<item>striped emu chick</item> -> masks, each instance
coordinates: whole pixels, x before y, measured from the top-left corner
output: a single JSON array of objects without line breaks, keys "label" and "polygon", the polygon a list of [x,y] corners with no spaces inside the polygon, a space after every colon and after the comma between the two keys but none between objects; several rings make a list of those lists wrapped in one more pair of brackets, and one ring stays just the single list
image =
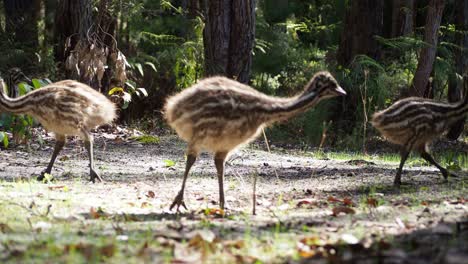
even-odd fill
[{"label": "striped emu chick", "polygon": [[93,153],[93,138],[90,130],[100,125],[111,123],[116,118],[116,110],[114,104],[108,100],[105,96],[85,84],[72,80],[66,80],[54,83],[33,91],[23,96],[16,98],[10,98],[4,94],[3,89],[0,89],[0,112],[9,112],[15,114],[26,114],[31,116],[40,122],[44,127],[47,130],[55,133],[56,142],[51,159],[47,167],[37,179],[43,181],[45,173],[50,173],[57,156],[65,144],[67,135],[76,135],[83,139],[89,156],[90,176],[90,181],[95,182],[96,179],[103,181],[94,168]]},{"label": "striped emu chick", "polygon": [[[413,150],[418,151],[421,157],[438,168],[447,181],[449,172],[435,161],[428,151],[429,144],[434,140],[440,136],[459,120],[466,118],[468,110],[468,97],[465,95],[464,99],[457,103],[444,103],[438,102],[428,99],[414,97],[403,99],[398,101],[388,108],[374,114],[371,121],[374,127],[386,138],[391,142],[396,144],[401,145],[401,161],[394,180],[394,185],[398,187],[401,183],[401,175],[404,164],[409,154]],[[449,173],[453,176],[456,177],[453,173]]]},{"label": "striped emu chick", "polygon": [[281,98],[269,96],[259,92],[248,86],[233,80],[222,77],[213,77],[202,80],[191,87],[168,99],[164,109],[166,121],[177,133],[183,139],[188,142],[186,166],[182,186],[180,191],[171,205],[170,209],[177,205],[177,211],[181,205],[187,209],[183,200],[185,184],[190,170],[200,152],[204,150],[214,153],[214,161],[218,177],[220,206],[223,210],[225,202],[224,197],[223,183],[225,159],[233,149],[254,139],[261,131],[263,127],[274,122],[288,119],[314,106],[321,100],[346,94],[329,72],[318,72],[309,82],[302,93],[292,98]]}]

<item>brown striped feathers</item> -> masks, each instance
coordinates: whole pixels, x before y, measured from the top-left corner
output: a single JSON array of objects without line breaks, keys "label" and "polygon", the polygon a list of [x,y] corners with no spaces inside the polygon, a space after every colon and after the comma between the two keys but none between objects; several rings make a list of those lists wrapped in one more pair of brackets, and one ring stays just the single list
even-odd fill
[{"label": "brown striped feathers", "polygon": [[48,85],[17,98],[9,98],[1,90],[0,95],[0,111],[18,114],[26,114],[31,116],[38,120],[48,131],[54,132],[57,140],[53,155],[48,167],[38,179],[42,179],[45,173],[50,173],[56,157],[64,145],[67,135],[78,135],[84,140],[90,159],[90,180],[101,179],[94,169],[92,157],[92,136],[89,131],[97,126],[111,123],[116,118],[116,110],[114,104],[103,95],[85,84],[70,80],[65,80]]},{"label": "brown striped feathers", "polygon": [[374,114],[371,122],[376,129],[386,138],[391,142],[402,146],[402,155],[399,169],[394,181],[395,186],[401,184],[401,177],[402,169],[408,155],[411,150],[417,150],[421,155],[421,157],[437,167],[442,173],[446,180],[449,173],[436,162],[428,152],[428,145],[435,139],[439,137],[458,121],[466,118],[468,110],[468,106],[466,98],[460,102],[451,104],[438,102],[428,99],[412,97],[404,99],[398,101],[388,108]]},{"label": "brown striped feathers", "polygon": [[164,109],[165,117],[168,123],[177,133],[183,139],[188,142],[187,157],[187,165],[182,188],[171,207],[183,205],[183,192],[188,172],[200,151],[205,150],[215,153],[215,164],[217,168],[220,188],[220,207],[224,208],[224,197],[222,184],[224,161],[229,152],[242,144],[246,143],[255,138],[264,126],[277,121],[286,120],[314,106],[321,100],[346,94],[329,72],[318,72],[305,87],[303,92],[292,98],[281,98],[265,95],[248,86],[224,77],[213,77],[202,80],[178,94],[168,99]]}]

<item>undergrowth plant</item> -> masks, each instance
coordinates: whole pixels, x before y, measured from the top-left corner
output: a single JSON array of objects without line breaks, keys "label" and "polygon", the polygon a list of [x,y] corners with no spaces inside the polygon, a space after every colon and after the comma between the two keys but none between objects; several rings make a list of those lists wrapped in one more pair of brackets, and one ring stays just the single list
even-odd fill
[{"label": "undergrowth plant", "polygon": [[[32,128],[35,124],[33,118],[27,115],[15,115],[8,113],[0,113],[0,127],[5,131],[11,133],[13,140],[16,144],[28,144],[32,136]],[[5,87],[8,89],[18,89],[19,96],[24,95],[33,90],[38,89],[52,82],[48,79],[32,79],[32,86],[24,82],[19,83],[16,87]],[[2,131],[0,134],[0,141],[6,149],[9,144],[8,134]]]}]

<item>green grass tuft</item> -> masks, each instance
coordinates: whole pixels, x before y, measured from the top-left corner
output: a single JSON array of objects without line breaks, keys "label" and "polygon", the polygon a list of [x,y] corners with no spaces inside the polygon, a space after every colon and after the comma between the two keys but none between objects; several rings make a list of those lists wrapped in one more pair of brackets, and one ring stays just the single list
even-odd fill
[{"label": "green grass tuft", "polygon": [[145,134],[147,135],[137,136],[131,137],[132,140],[135,140],[139,142],[139,143],[146,144],[159,144],[160,142],[160,138],[156,136]]}]

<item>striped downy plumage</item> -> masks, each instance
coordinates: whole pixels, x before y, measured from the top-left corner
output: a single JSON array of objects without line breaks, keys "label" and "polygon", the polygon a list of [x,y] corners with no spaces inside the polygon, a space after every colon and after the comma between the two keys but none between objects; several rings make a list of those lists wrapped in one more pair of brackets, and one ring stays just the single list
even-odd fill
[{"label": "striped downy plumage", "polygon": [[168,99],[164,109],[165,117],[168,123],[177,133],[183,139],[188,142],[187,155],[187,160],[182,187],[171,206],[170,209],[177,205],[177,211],[181,205],[186,208],[183,198],[185,185],[188,174],[199,153],[204,150],[215,153],[214,160],[217,171],[220,197],[220,207],[224,210],[224,196],[223,183],[225,159],[233,149],[254,139],[261,131],[263,127],[274,122],[288,119],[314,106],[321,100],[346,94],[329,72],[320,72],[314,75],[301,94],[291,98],[281,98],[268,96],[236,81],[223,77],[213,77],[202,80],[178,94]]},{"label": "striped downy plumage", "polygon": [[8,88],[8,96],[11,98],[15,98],[19,96],[19,93],[18,84],[22,82],[27,82],[29,85],[32,81],[24,74],[20,68],[14,67],[8,70],[5,81]]},{"label": "striped downy plumage", "polygon": [[381,134],[391,142],[402,146],[401,151],[401,161],[394,180],[394,185],[398,187],[401,183],[401,175],[404,164],[409,154],[413,150],[418,151],[421,157],[438,168],[446,180],[449,174],[455,175],[449,172],[435,161],[428,151],[429,144],[434,140],[439,137],[458,121],[462,119],[466,118],[468,110],[468,97],[466,87],[464,99],[457,103],[443,103],[428,99],[413,97],[403,99],[398,101],[388,108],[374,114],[371,123]]},{"label": "striped downy plumage", "polygon": [[67,135],[76,135],[82,138],[85,142],[85,147],[88,151],[90,166],[90,180],[94,182],[97,179],[101,181],[103,180],[94,169],[93,154],[93,138],[90,130],[100,125],[111,123],[116,118],[116,110],[114,104],[108,100],[105,96],[85,84],[71,80],[66,80],[53,83],[36,90],[32,91],[25,95],[17,98],[10,98],[4,94],[3,87],[0,91],[0,112],[7,112],[15,114],[26,114],[31,116],[40,122],[44,127],[47,130],[55,133],[56,142],[51,160],[47,167],[37,179],[42,181],[45,173],[50,173],[55,160],[65,143]]}]

